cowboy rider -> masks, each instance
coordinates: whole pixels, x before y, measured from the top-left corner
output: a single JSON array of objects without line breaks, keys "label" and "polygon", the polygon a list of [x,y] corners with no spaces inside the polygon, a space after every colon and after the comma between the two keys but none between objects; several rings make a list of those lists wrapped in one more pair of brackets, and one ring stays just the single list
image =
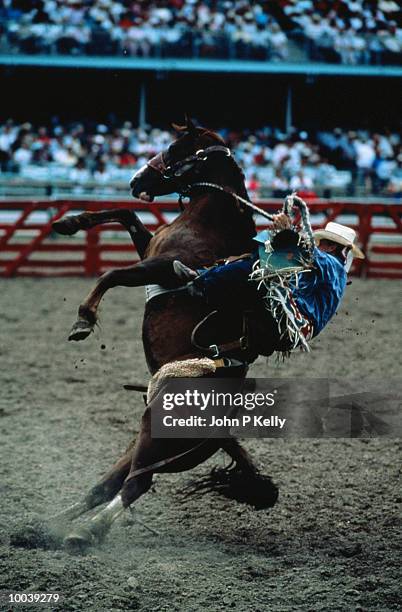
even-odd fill
[{"label": "cowboy rider", "polygon": [[[337,311],[345,291],[347,280],[347,275],[354,257],[363,259],[364,255],[355,243],[356,233],[353,229],[339,223],[329,222],[324,229],[314,232],[315,245],[312,255],[312,268],[299,276],[298,282],[291,285],[290,298],[293,313],[299,321],[306,341],[320,333]],[[254,266],[259,257],[257,248],[253,253],[245,254],[237,258],[229,258],[226,264],[216,266],[205,271],[195,271],[176,260],[173,265],[176,275],[183,283],[187,283],[187,289],[190,294],[205,299],[212,308],[223,308],[230,303],[251,309],[259,298],[257,284],[250,281]],[[284,212],[273,216],[274,228],[279,231],[292,228],[290,219]],[[303,335],[300,339],[304,342]]]}]

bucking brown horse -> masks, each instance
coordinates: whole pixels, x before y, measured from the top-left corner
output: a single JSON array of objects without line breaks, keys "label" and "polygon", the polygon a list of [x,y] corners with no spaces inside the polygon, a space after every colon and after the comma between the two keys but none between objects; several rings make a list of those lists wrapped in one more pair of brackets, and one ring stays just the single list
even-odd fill
[{"label": "bucking brown horse", "polygon": [[[158,284],[175,290],[181,283],[173,271],[173,261],[178,259],[194,269],[210,265],[222,258],[251,251],[256,230],[251,211],[241,201],[249,200],[244,182],[244,175],[220,136],[212,131],[197,127],[188,119],[185,126],[175,126],[179,136],[167,149],[149,161],[146,166],[136,173],[130,183],[133,196],[150,203],[154,197],[177,192],[188,197],[188,203],[174,222],[159,229],[153,236],[148,232],[134,212],[129,210],[115,210],[85,213],[56,222],[54,227],[59,233],[71,235],[82,229],[88,229],[100,223],[118,222],[127,228],[142,260],[129,267],[113,270],[100,277],[94,289],[79,307],[78,318],[70,333],[70,340],[82,340],[90,334],[97,320],[97,309],[102,297],[108,289],[117,286],[133,287]],[[235,439],[151,439],[151,412],[159,399],[157,395],[147,405],[136,440],[105,476],[84,497],[60,516],[71,521],[94,507],[108,502],[104,509],[83,525],[72,530],[65,540],[66,546],[82,548],[104,537],[116,517],[149,489],[155,472],[173,472],[191,469],[207,459],[222,447],[236,464],[220,485],[221,491],[227,487],[227,496],[251,503],[256,509],[273,506],[278,496],[277,488],[268,477],[260,474],[247,453]],[[182,291],[173,291],[157,295],[146,304],[143,325],[143,341],[146,359],[152,375],[167,364],[205,357],[205,353],[194,345],[192,334],[195,327],[211,310],[205,302]],[[217,366],[215,375],[245,377],[249,363],[258,355],[258,348],[237,346],[233,341],[232,356],[239,357],[234,368]],[[212,331],[214,345],[229,343],[239,335],[239,314],[234,307]]]}]

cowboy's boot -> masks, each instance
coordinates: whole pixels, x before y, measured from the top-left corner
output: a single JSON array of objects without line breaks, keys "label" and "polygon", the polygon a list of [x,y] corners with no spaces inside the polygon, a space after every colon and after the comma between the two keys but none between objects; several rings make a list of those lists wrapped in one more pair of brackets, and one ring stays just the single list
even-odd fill
[{"label": "cowboy's boot", "polygon": [[193,270],[178,260],[173,261],[173,268],[174,272],[179,279],[186,283],[192,280],[198,276],[197,272]]}]

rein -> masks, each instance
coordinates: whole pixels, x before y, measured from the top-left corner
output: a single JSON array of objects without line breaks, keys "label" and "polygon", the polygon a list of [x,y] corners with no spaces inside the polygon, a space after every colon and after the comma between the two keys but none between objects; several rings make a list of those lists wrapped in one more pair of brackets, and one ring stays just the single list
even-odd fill
[{"label": "rein", "polygon": [[226,187],[220,186],[220,185],[208,182],[197,182],[189,186],[189,191],[194,187],[205,187],[212,188],[231,195],[237,200],[243,203],[243,204],[266,218],[271,221],[273,220],[273,216],[249,201],[235,193],[234,191]]},{"label": "rein", "polygon": [[[314,238],[311,225],[309,210],[307,205],[295,192],[285,198],[282,210],[289,217],[292,211],[295,206],[299,208],[303,224],[303,228],[307,235],[310,247],[314,245]],[[215,189],[231,195],[246,206],[269,220],[273,221],[273,216],[251,202],[241,197],[228,187],[224,187],[220,185],[208,182],[197,182],[189,186],[190,191],[194,187],[205,187]]]},{"label": "rein", "polygon": [[199,443],[183,452],[177,454],[173,456],[166,458],[144,467],[136,469],[136,470],[130,473],[130,479],[135,478],[141,475],[160,468],[182,458],[204,446],[206,443],[211,442],[211,438],[206,438]]}]

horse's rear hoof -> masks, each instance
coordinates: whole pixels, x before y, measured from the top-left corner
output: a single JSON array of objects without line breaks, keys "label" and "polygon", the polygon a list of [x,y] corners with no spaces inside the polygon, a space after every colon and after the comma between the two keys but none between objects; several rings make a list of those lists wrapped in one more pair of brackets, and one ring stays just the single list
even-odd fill
[{"label": "horse's rear hoof", "polygon": [[93,331],[93,325],[87,321],[83,319],[78,319],[74,324],[72,328],[68,337],[68,341],[80,341],[86,339]]},{"label": "horse's rear hoof", "polygon": [[64,235],[73,235],[78,232],[80,228],[80,224],[77,219],[73,216],[68,216],[60,220],[56,221],[52,225],[53,230],[59,234]]},{"label": "horse's rear hoof", "polygon": [[75,554],[84,554],[88,551],[90,547],[96,543],[93,535],[90,530],[82,527],[72,532],[64,538],[63,543],[64,548],[69,552]]}]

